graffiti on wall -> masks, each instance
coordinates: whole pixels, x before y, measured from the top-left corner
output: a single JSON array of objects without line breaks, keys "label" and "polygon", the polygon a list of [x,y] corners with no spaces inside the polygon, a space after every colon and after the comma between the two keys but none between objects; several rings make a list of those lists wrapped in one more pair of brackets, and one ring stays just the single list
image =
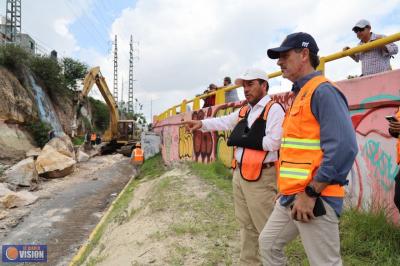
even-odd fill
[{"label": "graffiti on wall", "polygon": [[274,101],[278,102],[283,106],[285,110],[288,110],[292,104],[294,100],[295,96],[293,93],[289,92],[290,93],[283,93],[272,95],[271,97]]},{"label": "graffiti on wall", "polygon": [[[369,208],[377,203],[390,209],[395,208],[393,201],[394,187],[394,178],[399,170],[396,161],[396,140],[387,133],[388,124],[384,117],[395,113],[399,104],[400,70],[381,73],[372,77],[348,80],[337,82],[349,102],[351,117],[356,134],[359,150],[355,163],[348,176],[349,184],[346,188],[348,203],[359,208]],[[163,134],[176,134],[177,142],[179,149],[173,150],[174,138],[163,136],[163,156],[167,162],[172,160],[187,159],[205,163],[219,159],[227,166],[230,166],[233,155],[233,148],[226,145],[230,132],[226,131],[188,133],[182,127],[176,126],[176,131],[164,130]],[[200,119],[223,116],[232,113],[240,107],[241,102],[225,104],[207,108],[177,116],[170,117],[160,124],[176,123],[183,119]],[[271,96],[274,100],[280,102],[286,110],[290,107],[295,97],[292,93],[282,93]],[[399,213],[395,211],[391,216],[394,222],[400,223]],[[163,131],[160,126],[157,131]]]},{"label": "graffiti on wall", "polygon": [[369,174],[373,176],[378,182],[385,191],[389,191],[393,188],[394,184],[394,180],[398,170],[398,167],[396,163],[394,158],[388,153],[383,150],[381,146],[381,143],[372,139],[368,139],[364,145],[360,145],[360,151],[362,156],[364,160],[367,164]]},{"label": "graffiti on wall", "polygon": [[[198,162],[208,163],[211,161],[211,157],[213,149],[213,140],[212,136],[213,132],[203,132],[197,129],[193,134],[194,159]],[[201,109],[192,113],[192,120],[202,120],[207,118],[211,116],[212,112],[212,108],[210,107],[205,109]]]},{"label": "graffiti on wall", "polygon": [[180,126],[179,129],[179,159],[191,159],[193,154],[193,136],[189,131],[188,132],[184,126]]},{"label": "graffiti on wall", "polygon": [[[231,133],[231,131],[218,131],[216,132],[215,151],[216,156],[226,167],[231,167],[233,156],[234,150],[233,152],[233,147],[228,146],[227,143],[229,137]],[[238,108],[231,107],[225,108],[216,108],[215,117],[219,117],[223,116],[228,115]]]}]

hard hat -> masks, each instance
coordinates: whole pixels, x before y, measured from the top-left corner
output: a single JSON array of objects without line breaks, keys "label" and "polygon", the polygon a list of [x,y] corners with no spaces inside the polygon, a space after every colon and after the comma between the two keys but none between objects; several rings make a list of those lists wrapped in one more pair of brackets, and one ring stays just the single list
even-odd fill
[{"label": "hard hat", "polygon": [[136,145],[136,147],[140,147],[141,145],[139,141],[138,143],[136,143],[135,147]]}]

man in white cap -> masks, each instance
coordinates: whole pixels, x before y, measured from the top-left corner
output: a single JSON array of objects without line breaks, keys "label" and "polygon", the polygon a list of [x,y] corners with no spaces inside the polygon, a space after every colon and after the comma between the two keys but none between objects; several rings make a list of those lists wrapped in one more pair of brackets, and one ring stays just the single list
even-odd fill
[{"label": "man in white cap", "polygon": [[240,265],[261,265],[258,242],[258,238],[273,208],[273,202],[276,195],[276,171],[274,164],[278,159],[278,151],[281,143],[282,123],[284,116],[284,111],[280,104],[274,102],[267,93],[269,88],[267,75],[264,71],[257,69],[249,69],[234,82],[238,85],[243,86],[247,104],[234,112],[226,116],[202,120],[193,120],[183,122],[190,131],[199,130],[205,131],[226,130],[233,130],[228,140],[228,146],[235,146],[234,159],[233,188],[235,215],[240,225],[241,237]]},{"label": "man in white cap", "polygon": [[[396,44],[392,43],[388,44],[380,47],[364,52],[354,54],[354,55],[349,56],[357,62],[362,61],[362,76],[374,74],[386,71],[391,70],[390,62],[390,58],[398,52],[398,48]],[[387,36],[371,32],[371,23],[367,20],[363,19],[358,21],[352,29],[356,34],[358,39],[360,40],[359,45],[361,45]],[[349,47],[344,47],[343,51],[350,49]]]}]

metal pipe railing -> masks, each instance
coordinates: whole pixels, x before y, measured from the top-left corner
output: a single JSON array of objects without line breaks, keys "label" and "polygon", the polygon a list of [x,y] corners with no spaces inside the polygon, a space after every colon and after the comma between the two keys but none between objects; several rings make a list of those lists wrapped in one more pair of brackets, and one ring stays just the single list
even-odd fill
[{"label": "metal pipe railing", "polygon": [[[353,55],[357,53],[363,52],[400,40],[400,32],[395,34],[366,43],[347,50],[334,53],[327,56],[320,57],[320,64],[316,69],[324,73],[325,69],[325,63],[329,62],[345,57]],[[183,100],[181,104],[176,105],[170,108],[157,116],[157,121],[163,120],[170,116],[177,114],[176,108],[180,107],[180,113],[186,112],[186,108],[187,104],[193,102],[193,110],[200,110],[200,99],[208,97],[215,94],[216,96],[216,105],[225,103],[225,92],[230,91],[236,89],[241,86],[234,85],[234,86],[225,87],[221,88],[214,92],[197,96],[190,100]],[[268,74],[268,78],[271,79],[282,75],[282,71],[277,71],[272,73]]]}]

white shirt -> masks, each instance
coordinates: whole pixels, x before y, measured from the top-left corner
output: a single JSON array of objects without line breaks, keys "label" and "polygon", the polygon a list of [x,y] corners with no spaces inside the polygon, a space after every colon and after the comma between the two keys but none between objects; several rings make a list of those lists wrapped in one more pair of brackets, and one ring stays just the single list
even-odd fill
[{"label": "white shirt", "polygon": [[[273,104],[270,109],[267,117],[266,124],[265,135],[263,138],[262,145],[264,150],[269,152],[263,163],[270,162],[278,161],[278,151],[280,147],[282,134],[282,125],[285,114],[282,108],[279,104]],[[240,109],[228,115],[215,118],[206,119],[202,120],[202,131],[231,130],[235,127],[238,122]],[[251,127],[255,120],[259,117],[267,103],[271,100],[270,96],[266,95],[254,106],[249,105],[250,109],[248,117],[248,126]],[[237,147],[235,154],[235,158],[240,164],[243,151],[243,148]]]}]

